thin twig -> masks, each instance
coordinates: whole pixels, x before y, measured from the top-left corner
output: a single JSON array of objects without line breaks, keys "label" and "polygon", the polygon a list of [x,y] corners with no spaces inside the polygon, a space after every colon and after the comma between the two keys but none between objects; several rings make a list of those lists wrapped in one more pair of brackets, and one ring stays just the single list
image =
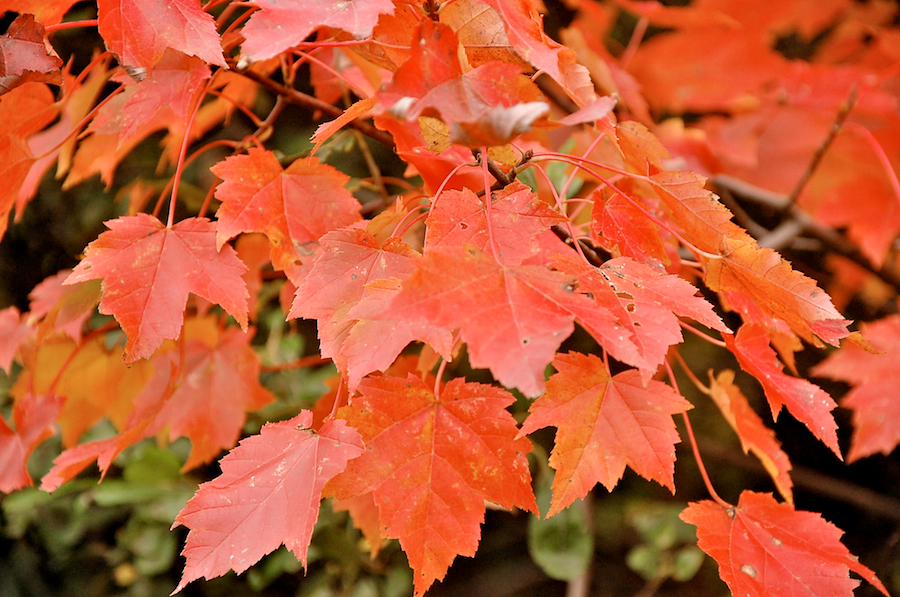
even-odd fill
[{"label": "thin twig", "polygon": [[795,205],[797,200],[803,189],[821,162],[822,159],[827,150],[832,144],[836,136],[855,104],[858,92],[858,87],[854,84],[851,89],[847,99],[840,108],[827,137],[817,149],[810,163],[791,193],[788,197],[787,207]]},{"label": "thin twig", "polygon": [[[240,73],[244,76],[262,85],[274,93],[283,97],[288,101],[302,106],[312,110],[318,110],[334,118],[338,117],[343,114],[343,110],[307,94],[281,84],[265,76],[251,70],[247,70]],[[346,124],[388,147],[395,148],[394,138],[389,134],[376,128],[372,123],[364,120],[354,119]]]}]

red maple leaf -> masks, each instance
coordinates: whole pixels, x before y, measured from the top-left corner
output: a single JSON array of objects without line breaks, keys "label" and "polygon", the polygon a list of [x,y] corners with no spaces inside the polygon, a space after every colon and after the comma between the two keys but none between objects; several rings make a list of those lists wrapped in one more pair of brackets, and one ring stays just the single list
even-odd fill
[{"label": "red maple leaf", "polygon": [[182,578],[174,592],[179,592],[190,582],[201,577],[211,579],[232,570],[239,574],[284,543],[306,567],[307,551],[318,514],[323,486],[332,478],[344,470],[348,461],[362,454],[364,447],[358,433],[341,420],[327,421],[317,433],[311,431],[312,413],[305,409],[291,420],[265,424],[259,434],[245,439],[219,462],[223,473],[214,480],[201,484],[196,494],[180,512],[173,527],[183,524],[191,529],[182,554],[187,560]]},{"label": "red maple leaf", "polygon": [[[565,220],[565,218],[542,201],[526,185],[516,182],[496,193],[492,193],[491,212],[492,216],[490,229],[499,258],[504,265],[518,266],[535,252],[536,238],[540,233]],[[485,205],[469,188],[461,191],[446,191],[439,196],[426,221],[427,229],[425,241],[426,251],[437,246],[458,246],[468,244],[488,252],[492,251]]]},{"label": "red maple leaf", "polygon": [[30,319],[40,321],[40,337],[55,331],[61,331],[77,342],[81,342],[83,325],[93,312],[100,299],[100,286],[97,282],[65,286],[64,282],[70,274],[72,270],[63,270],[47,278],[33,288],[29,294],[30,304]]},{"label": "red maple leaf", "polygon": [[342,30],[361,40],[371,35],[380,15],[394,12],[394,3],[390,0],[353,0],[324,2],[316,0],[260,0],[255,3],[259,8],[241,30],[245,40],[242,46],[242,56],[253,62],[273,57],[302,42],[315,31],[324,27]]},{"label": "red maple leaf", "polygon": [[298,159],[284,170],[272,152],[252,147],[247,155],[229,157],[212,168],[212,172],[225,181],[216,188],[216,196],[222,203],[217,212],[217,245],[220,249],[226,242],[241,232],[262,232],[269,238],[272,263],[275,268],[293,273],[298,262],[309,260],[314,244],[326,232],[350,225],[360,220],[358,202],[344,186],[350,178],[315,158]]},{"label": "red maple leaf", "polygon": [[22,317],[18,309],[14,305],[0,310],[0,369],[3,369],[7,374],[11,374],[11,368],[13,359],[19,349],[21,342],[32,332],[26,319]]},{"label": "red maple leaf", "polygon": [[778,504],[771,495],[744,491],[737,507],[726,508],[712,501],[693,502],[680,516],[684,521],[697,526],[698,545],[718,562],[720,577],[726,582],[733,594],[751,597],[767,597],[773,595],[815,595],[825,597],[851,597],[859,581],[849,578],[849,570],[856,572],[885,595],[887,591],[872,571],[857,560],[840,541],[842,531],[815,513],[795,510],[791,504]]},{"label": "red maple leaf", "polygon": [[[260,361],[249,344],[251,336],[231,327],[219,332],[210,318],[191,321],[191,328],[186,329],[183,349],[170,351],[153,357],[154,373],[134,401],[134,406],[125,427],[136,427],[148,422],[143,433],[146,438],[166,431],[170,441],[184,436],[191,440],[191,453],[181,470],[187,470],[211,461],[221,450],[234,447],[246,419],[245,413],[259,409],[273,401],[275,397],[259,383]],[[177,374],[181,382],[173,385],[173,372]]]},{"label": "red maple leaf", "polygon": [[651,266],[658,263],[668,265],[670,261],[658,227],[636,206],[618,195],[614,195],[608,199],[603,200],[600,192],[595,192],[592,212],[591,229],[593,233],[601,238],[601,242],[614,242],[614,255],[630,257],[641,263]]},{"label": "red maple leaf", "polygon": [[742,326],[735,337],[725,335],[725,341],[732,353],[737,357],[742,369],[754,376],[762,385],[771,409],[773,418],[776,419],[783,406],[787,406],[789,412],[841,459],[841,455],[836,433],[837,425],[831,412],[837,405],[831,397],[815,384],[783,373],[783,367],[774,350],[770,347],[768,333],[761,325],[750,323]]},{"label": "red maple leaf", "polygon": [[409,343],[416,340],[426,343],[438,353],[449,359],[452,351],[452,336],[449,330],[432,325],[425,320],[408,317],[405,313],[393,311],[390,306],[401,290],[401,280],[397,278],[372,281],[366,285],[364,295],[348,313],[337,334],[330,334],[323,339],[322,353],[332,354],[336,365],[341,371],[346,372],[348,389],[353,392],[362,378],[373,371],[386,371]]},{"label": "red maple leaf", "polygon": [[473,556],[476,551],[487,500],[507,508],[518,507],[537,513],[526,456],[532,449],[528,439],[516,439],[516,422],[505,408],[516,400],[511,394],[500,388],[453,379],[441,390],[439,398],[416,376],[405,378],[379,377],[363,379],[350,406],[340,409],[337,415],[358,429],[366,443],[366,451],[329,484],[326,494],[346,499],[372,492],[379,509],[381,525],[387,537],[398,538],[415,572],[415,595],[421,597],[434,581],[442,579],[456,555]]},{"label": "red maple leaf", "polygon": [[[483,129],[479,135],[488,136],[466,144],[474,148],[484,145],[501,145],[529,129],[532,122],[547,112],[548,107],[540,101],[540,90],[521,71],[517,65],[496,61],[488,63],[464,73],[458,54],[459,40],[450,27],[431,20],[424,20],[417,29],[410,58],[399,67],[387,89],[379,95],[379,106],[400,119],[416,119],[420,116],[437,116],[450,127],[450,141],[463,142],[474,133],[474,129]],[[532,106],[522,112],[522,106]]]},{"label": "red maple leaf", "polygon": [[[554,258],[556,269],[578,277],[578,293],[590,294],[595,302],[586,313],[581,309],[575,311],[580,323],[617,359],[641,369],[645,376],[652,375],[663,361],[670,346],[684,341],[677,316],[689,317],[711,328],[727,334],[731,333],[704,298],[696,296],[696,287],[677,276],[665,274],[628,258],[617,258],[606,261],[599,267],[594,267],[570,255],[559,255]],[[590,311],[598,306],[604,308],[613,316],[617,325],[612,327],[592,316]]]},{"label": "red maple leaf", "polygon": [[656,481],[674,492],[675,443],[680,441],[671,415],[689,410],[692,406],[668,385],[652,380],[645,384],[637,370],[628,370],[611,377],[602,359],[593,355],[570,353],[558,355],[552,363],[557,372],[548,379],[546,393],[530,406],[530,414],[522,426],[520,436],[552,425],[558,429],[549,465],[557,471],[553,484],[553,498],[547,516],[553,516],[571,504],[575,499],[582,498],[599,482],[611,492],[621,478],[627,465],[644,478]]},{"label": "red maple leaf", "polygon": [[841,402],[842,406],[852,409],[854,434],[848,456],[848,463],[877,453],[890,454],[900,443],[900,401],[896,400],[900,373],[896,356],[900,347],[900,317],[894,315],[861,326],[861,332],[879,353],[872,353],[854,344],[847,343],[811,370],[813,374],[849,382],[853,387]]},{"label": "red maple leaf", "polygon": [[123,65],[140,69],[151,69],[157,64],[169,48],[191,56],[195,56],[208,63],[226,66],[220,40],[213,17],[202,9],[198,0],[98,0],[99,31],[110,51],[116,54]]},{"label": "red maple leaf", "polygon": [[391,308],[413,319],[421,318],[450,330],[459,328],[462,339],[468,346],[472,366],[489,368],[497,380],[506,387],[518,387],[525,395],[536,397],[543,391],[545,370],[562,342],[574,329],[574,308],[590,309],[594,302],[575,293],[576,280],[572,276],[535,265],[503,266],[488,253],[474,247],[440,246],[427,251],[417,263],[418,270],[403,284],[403,291],[393,300]]},{"label": "red maple leaf", "polygon": [[17,399],[13,407],[13,419],[16,429],[10,428],[4,419],[0,416],[0,493],[8,493],[33,484],[26,467],[27,461],[33,450],[37,445],[55,433],[53,424],[63,403],[62,397],[51,394],[43,395],[27,394]]},{"label": "red maple leaf", "polygon": [[158,219],[146,214],[121,218],[105,223],[109,229],[88,246],[85,259],[76,267],[65,283],[70,284],[96,279],[103,279],[100,312],[114,316],[128,336],[125,348],[125,362],[129,363],[148,357],[167,339],[176,339],[181,331],[188,294],[192,292],[223,307],[238,320],[242,327],[247,326],[247,290],[241,275],[247,270],[229,245],[220,252],[215,249],[215,224],[204,218],[188,218],[167,229]]},{"label": "red maple leaf", "polygon": [[10,25],[6,34],[0,37],[0,94],[6,93],[17,86],[30,81],[42,82],[57,85],[62,85],[62,75],[60,71],[63,62],[52,50],[48,51],[46,32],[42,24],[36,23],[32,14],[21,14]]},{"label": "red maple leaf", "polygon": [[133,135],[138,133],[142,127],[158,118],[169,120],[176,119],[183,126],[187,126],[196,96],[204,81],[210,77],[210,70],[207,64],[199,59],[167,48],[159,61],[136,83],[127,75],[120,75],[113,78],[127,86],[128,97],[121,109],[116,111],[116,127],[118,131],[120,144]]}]

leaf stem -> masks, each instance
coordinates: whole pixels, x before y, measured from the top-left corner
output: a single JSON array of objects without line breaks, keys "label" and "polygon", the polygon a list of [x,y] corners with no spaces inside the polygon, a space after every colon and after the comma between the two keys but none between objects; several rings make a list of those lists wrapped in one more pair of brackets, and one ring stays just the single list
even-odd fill
[{"label": "leaf stem", "polygon": [[679,324],[684,330],[688,331],[712,344],[724,348],[728,348],[724,341],[716,339],[703,332],[684,322],[679,320]]},{"label": "leaf stem", "polygon": [[294,369],[298,369],[316,366],[330,362],[331,359],[325,358],[319,355],[312,355],[280,363],[266,365],[262,365],[260,370],[264,373],[271,373],[284,371]]},{"label": "leaf stem", "polygon": [[61,23],[54,25],[45,26],[45,31],[48,33],[69,29],[87,27],[98,27],[99,23],[98,19],[90,19],[92,20],[70,21]]},{"label": "leaf stem", "polygon": [[711,391],[710,388],[701,382],[689,367],[681,355],[679,351],[675,350],[674,353],[676,359],[679,365],[686,375],[700,392],[706,395],[710,395]]},{"label": "leaf stem", "polygon": [[441,382],[448,361],[442,357],[441,362],[435,375],[435,382],[433,392],[436,401],[439,401],[440,396]]},{"label": "leaf stem", "polygon": [[216,70],[207,82],[202,92],[198,94],[195,105],[190,117],[187,122],[175,172],[172,182],[172,190],[167,219],[167,228],[171,229],[174,223],[175,208],[177,199],[178,189],[182,173],[185,166],[185,159],[190,140],[192,127],[204,98],[211,87],[217,75],[220,71]]},{"label": "leaf stem", "polygon": [[[225,146],[236,150],[240,145],[239,143],[228,139],[221,139],[208,143],[196,151],[184,161],[183,168],[189,165],[202,154],[209,150],[219,146]],[[161,192],[152,213],[157,218],[166,195],[170,192],[174,179],[170,179]]]},{"label": "leaf stem", "polygon": [[500,263],[499,252],[493,232],[492,203],[493,202],[488,161],[487,147],[481,147],[479,157],[481,164],[484,182],[485,194],[482,199],[485,205],[486,225],[491,253],[498,264]]},{"label": "leaf stem", "polygon": [[[574,227],[570,219],[567,217],[566,222],[562,224],[572,240],[572,244],[581,258],[587,263],[593,265],[593,263],[588,259],[583,250],[579,241],[579,237],[575,233]],[[561,213],[567,215],[566,211],[559,195],[556,191],[549,176],[543,168],[537,167],[536,169],[548,184],[558,209]],[[569,186],[567,182],[566,187]]]},{"label": "leaf stem", "polygon": [[[713,487],[703,462],[690,420],[686,412],[681,413],[698,468],[705,485],[710,495],[715,502],[726,509],[734,507],[720,497]],[[679,395],[681,394],[676,381],[675,377],[667,358],[664,362],[668,376],[673,387]]]}]

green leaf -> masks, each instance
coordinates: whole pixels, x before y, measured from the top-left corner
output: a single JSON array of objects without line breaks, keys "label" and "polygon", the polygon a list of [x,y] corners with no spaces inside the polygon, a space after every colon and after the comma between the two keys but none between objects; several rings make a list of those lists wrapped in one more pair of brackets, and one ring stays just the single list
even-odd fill
[{"label": "green leaf", "polygon": [[[582,501],[579,501],[549,519],[530,518],[528,529],[528,548],[534,562],[543,569],[547,575],[557,580],[570,581],[585,574],[592,558],[594,547],[594,536],[589,532]],[[540,474],[536,490],[536,497],[539,508],[545,512],[549,509],[551,498],[551,474]]]}]

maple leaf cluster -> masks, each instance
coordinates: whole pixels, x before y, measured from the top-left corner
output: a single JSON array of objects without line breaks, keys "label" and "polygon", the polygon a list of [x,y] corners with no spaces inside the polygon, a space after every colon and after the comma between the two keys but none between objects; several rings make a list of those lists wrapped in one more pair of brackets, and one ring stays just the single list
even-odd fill
[{"label": "maple leaf cluster", "polygon": [[[130,184],[128,213],[109,221],[72,270],[52,274],[32,290],[28,310],[0,309],[0,367],[13,376],[11,417],[0,420],[0,492],[33,484],[26,462],[39,443],[60,432],[63,449],[39,484],[51,492],[95,462],[104,476],[118,455],[146,437],[191,440],[184,472],[221,457],[221,475],[201,485],[173,523],[188,527],[181,589],[194,580],[242,572],[283,544],[304,564],[323,497],[350,513],[377,551],[381,540],[397,538],[413,569],[417,597],[443,577],[456,557],[476,554],[487,504],[539,514],[529,464],[534,432],[557,428],[548,464],[555,472],[548,516],[557,515],[600,485],[612,492],[628,469],[675,492],[676,414],[695,446],[687,412],[694,406],[677,386],[671,364],[677,363],[765,468],[778,494],[744,491],[736,507],[718,497],[690,504],[683,514],[734,595],[852,594],[851,570],[886,594],[883,584],[840,543],[841,532],[817,514],[794,509],[790,459],[727,368],[709,372],[708,386],[697,378],[679,349],[687,333],[734,357],[748,380],[755,378],[775,420],[784,408],[841,460],[835,399],[799,373],[794,355],[803,345],[840,347],[812,371],[855,386],[841,404],[854,411],[850,461],[894,450],[900,441],[895,390],[899,326],[896,315],[853,329],[841,311],[855,295],[847,286],[900,286],[893,241],[900,230],[900,94],[896,85],[900,40],[888,9],[851,1],[762,3],[698,0],[685,8],[630,0],[573,2],[574,20],[553,39],[545,32],[537,1],[519,0],[394,1],[390,0],[229,2],[98,0],[95,20],[66,22],[73,1],[3,3],[0,7],[22,13],[0,39],[0,159],[0,239],[21,217],[51,166],[67,189],[98,175],[109,186],[123,160],[155,133],[163,132],[161,166],[172,178],[158,190]],[[276,284],[285,318],[316,321],[320,356],[336,368],[336,389],[318,405],[242,439],[246,416],[279,399],[259,381],[263,365],[252,343],[264,278]],[[288,157],[271,140],[287,103],[299,104],[322,122],[301,154]],[[78,74],[54,51],[54,35],[71,27],[96,27],[106,47]],[[830,250],[831,290],[781,255],[807,240]],[[364,136],[391,147],[407,168],[393,193],[375,162]],[[774,50],[778,37],[794,31],[808,38],[829,30],[808,61],[791,60]],[[181,179],[189,162],[210,156],[202,206],[186,204]],[[368,158],[371,180],[353,179],[328,157],[349,142]],[[255,133],[193,146],[235,118],[247,118]],[[638,17],[634,32],[620,52],[609,50],[621,11]],[[105,419],[116,433],[84,443],[84,434]],[[466,380],[462,362],[489,373],[493,384]],[[532,401],[522,423],[509,409],[519,394]],[[771,231],[753,218],[768,210],[782,217]],[[267,116],[255,113],[269,94],[278,97]],[[578,327],[587,340],[563,348]],[[642,43],[650,24],[663,29]]]}]

